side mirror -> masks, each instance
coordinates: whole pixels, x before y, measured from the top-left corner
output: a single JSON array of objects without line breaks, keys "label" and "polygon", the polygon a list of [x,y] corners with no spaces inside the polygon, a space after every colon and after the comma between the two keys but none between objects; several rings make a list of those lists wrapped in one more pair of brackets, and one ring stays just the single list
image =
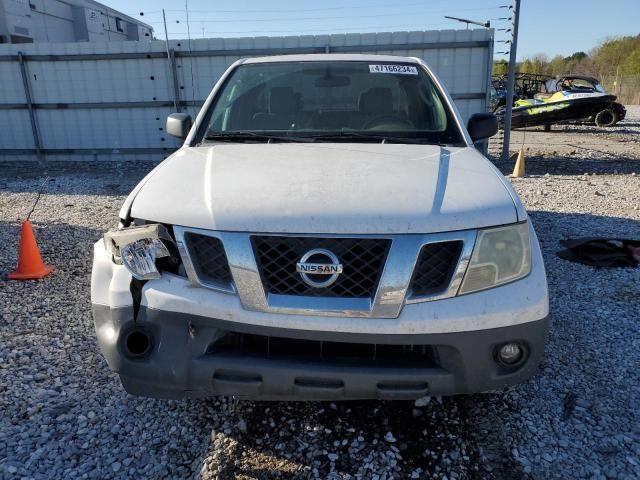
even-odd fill
[{"label": "side mirror", "polygon": [[488,138],[496,134],[498,130],[498,118],[492,113],[476,113],[471,116],[467,125],[467,130],[473,142]]},{"label": "side mirror", "polygon": [[183,113],[173,113],[168,116],[166,122],[166,132],[170,135],[182,139],[186,138],[191,128],[192,124],[192,120],[190,115]]}]

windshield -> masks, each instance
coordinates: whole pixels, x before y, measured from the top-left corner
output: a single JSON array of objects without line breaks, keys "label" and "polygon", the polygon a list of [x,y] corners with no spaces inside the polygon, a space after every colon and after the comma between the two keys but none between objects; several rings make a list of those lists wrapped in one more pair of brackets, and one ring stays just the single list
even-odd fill
[{"label": "windshield", "polygon": [[463,138],[453,115],[426,72],[418,64],[362,61],[318,61],[314,62],[287,62],[248,64],[237,67],[217,95],[207,114],[206,130],[200,135],[215,141],[229,136],[241,141],[262,141],[266,138],[328,140],[366,141],[370,140],[415,143],[462,144]]},{"label": "windshield", "polygon": [[604,89],[598,81],[594,80],[578,78],[565,78],[559,83],[562,90],[567,90],[575,92],[594,92],[605,93]]}]

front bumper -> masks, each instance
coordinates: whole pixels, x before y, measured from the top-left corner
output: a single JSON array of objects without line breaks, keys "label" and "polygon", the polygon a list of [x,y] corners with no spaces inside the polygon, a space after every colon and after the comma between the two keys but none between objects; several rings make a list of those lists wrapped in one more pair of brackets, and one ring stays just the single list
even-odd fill
[{"label": "front bumper", "polygon": [[[135,395],[170,398],[234,395],[242,398],[284,400],[353,399],[409,399],[429,395],[448,395],[496,390],[528,379],[535,373],[542,357],[548,326],[548,291],[541,253],[532,230],[532,272],[525,278],[490,290],[423,303],[405,304],[396,318],[375,318],[309,314],[303,315],[248,310],[244,308],[238,296],[195,286],[186,279],[166,273],[159,279],[146,282],[141,290],[138,311],[134,314],[130,275],[125,268],[112,262],[101,241],[95,244],[92,277],[92,305],[98,341],[109,366],[118,373],[126,390]],[[356,358],[342,359],[310,358],[305,355],[274,355],[253,352],[219,351],[211,348],[228,332],[278,338],[359,345],[421,345],[434,353],[427,361],[406,363],[394,361],[373,362]],[[496,348],[505,342],[516,342],[525,346],[526,359],[515,367],[507,367],[495,361]],[[135,359],[125,349],[127,335],[134,330],[143,332],[151,338],[151,349]]]},{"label": "front bumper", "polygon": [[[281,400],[415,399],[427,395],[443,395],[464,394],[494,390],[522,382],[534,375],[543,355],[548,325],[547,319],[506,327],[457,333],[404,335],[354,334],[292,330],[236,324],[232,322],[142,307],[134,322],[133,307],[113,308],[94,304],[93,313],[100,346],[110,367],[118,373],[125,389],[135,395],[166,398],[195,398],[222,395],[232,395],[246,399]],[[266,335],[282,339],[306,339],[382,345],[397,344],[430,345],[436,353],[436,360],[408,366],[391,361],[385,364],[364,364],[356,359],[336,360],[311,359],[307,356],[274,356],[212,351],[211,346],[226,332]],[[524,346],[527,353],[523,362],[514,368],[496,362],[495,351],[500,344],[515,341]],[[134,330],[143,332],[151,338],[151,348],[143,358],[132,358],[127,353],[124,339]]]}]

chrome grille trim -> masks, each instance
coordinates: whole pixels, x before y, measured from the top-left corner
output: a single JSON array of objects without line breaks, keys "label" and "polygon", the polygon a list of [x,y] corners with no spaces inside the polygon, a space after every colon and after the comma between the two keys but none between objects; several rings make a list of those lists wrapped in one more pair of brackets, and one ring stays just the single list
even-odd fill
[{"label": "chrome grille trim", "polygon": [[[404,304],[427,302],[453,297],[457,294],[468,265],[475,242],[477,230],[429,234],[383,235],[321,235],[326,238],[371,238],[392,240],[380,280],[373,298],[310,297],[306,296],[266,294],[255,257],[251,237],[257,235],[321,237],[317,234],[279,234],[211,231],[203,229],[175,226],[174,230],[179,251],[182,257],[187,274],[192,284],[226,293],[237,293],[244,309],[260,312],[304,315],[376,318],[397,318]],[[409,298],[409,287],[420,251],[425,244],[456,240],[463,241],[462,252],[449,285],[442,293],[421,297]],[[232,290],[204,283],[199,280],[184,242],[185,231],[219,238],[224,246],[233,280]]]},{"label": "chrome grille trim", "polygon": [[428,243],[421,248],[413,273],[408,294],[408,298],[420,298],[433,296],[442,293],[449,285],[452,279],[462,252],[463,241],[444,241],[446,242]]},{"label": "chrome grille trim", "polygon": [[223,238],[220,232],[206,230],[192,229],[178,226],[174,226],[173,229],[177,247],[187,274],[187,276],[192,284],[208,288],[225,293],[235,294],[236,292],[233,282],[229,284],[218,282],[211,282],[201,279],[198,275],[194,266],[193,260],[190,254],[185,237],[185,233],[192,233],[219,239],[226,252],[226,246]]},{"label": "chrome grille trim", "polygon": [[446,238],[442,238],[437,240],[431,238],[421,245],[418,255],[423,246],[431,243],[435,243],[443,241],[454,241],[459,240],[463,242],[462,250],[456,267],[448,288],[441,293],[432,295],[411,297],[407,298],[406,303],[409,304],[440,300],[456,296],[458,292],[471,258],[477,235],[477,230],[454,232],[446,234],[437,234],[440,235],[446,235]]}]

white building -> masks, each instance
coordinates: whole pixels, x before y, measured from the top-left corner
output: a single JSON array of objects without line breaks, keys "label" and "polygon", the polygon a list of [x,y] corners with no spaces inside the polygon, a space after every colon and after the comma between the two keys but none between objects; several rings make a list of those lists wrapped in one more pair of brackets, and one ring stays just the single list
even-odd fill
[{"label": "white building", "polygon": [[26,43],[41,42],[52,43],[63,42],[149,40],[153,39],[153,28],[148,25],[93,0],[0,0],[0,43]]}]

